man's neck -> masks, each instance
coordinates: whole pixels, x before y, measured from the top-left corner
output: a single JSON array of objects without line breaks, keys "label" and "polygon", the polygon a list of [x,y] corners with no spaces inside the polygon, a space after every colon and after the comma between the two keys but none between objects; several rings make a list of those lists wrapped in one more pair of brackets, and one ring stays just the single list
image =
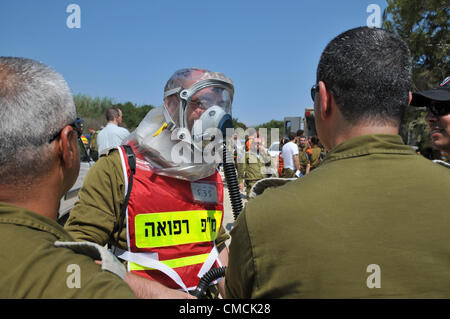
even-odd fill
[{"label": "man's neck", "polygon": [[369,126],[359,125],[361,126],[356,126],[349,128],[342,129],[339,133],[335,135],[331,145],[330,144],[330,149],[332,149],[338,145],[348,140],[359,136],[377,134],[389,134],[398,135],[399,131],[398,126],[392,126],[388,125],[382,126]]},{"label": "man's neck", "polygon": [[42,181],[44,182],[38,182],[28,186],[4,185],[0,185],[0,201],[24,208],[53,220],[57,220],[57,217],[60,200],[62,196],[59,192],[60,188],[51,188],[48,182]]}]

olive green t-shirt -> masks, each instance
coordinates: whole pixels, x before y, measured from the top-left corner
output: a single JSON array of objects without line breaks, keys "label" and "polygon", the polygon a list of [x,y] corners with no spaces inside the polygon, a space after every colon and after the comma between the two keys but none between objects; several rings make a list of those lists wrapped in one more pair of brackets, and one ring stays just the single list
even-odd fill
[{"label": "olive green t-shirt", "polygon": [[311,148],[310,147],[309,144],[303,147],[300,145],[298,145],[299,154],[298,155],[299,159],[299,163],[301,168],[300,170],[303,175],[305,175],[306,171],[306,168],[308,164],[311,164],[309,159],[306,153],[307,150]]},{"label": "olive green t-shirt", "polygon": [[270,155],[262,151],[260,156],[258,156],[252,152],[246,152],[242,162],[238,162],[237,165],[238,179],[239,183],[243,183],[245,181],[256,181],[261,179],[265,177],[264,175],[266,163],[270,161]]},{"label": "olive green t-shirt", "polygon": [[315,168],[319,166],[320,162],[320,156],[322,151],[320,147],[316,146],[315,146],[311,148],[310,162],[311,168]]},{"label": "olive green t-shirt", "polygon": [[411,147],[403,144],[400,136],[377,134],[357,137],[344,142],[328,153],[321,165],[309,174],[284,186],[266,191],[247,204],[231,231],[232,240],[229,249],[229,261],[226,276],[226,295],[230,298],[450,298],[450,170],[415,154]]},{"label": "olive green t-shirt", "polygon": [[48,299],[61,298],[81,298],[85,299],[98,298],[135,298],[134,294],[124,280],[107,271],[103,271],[90,257],[76,253],[67,248],[58,248],[54,246],[54,241],[74,241],[68,233],[56,222],[38,214],[16,206],[0,202],[0,298],[44,298]]}]

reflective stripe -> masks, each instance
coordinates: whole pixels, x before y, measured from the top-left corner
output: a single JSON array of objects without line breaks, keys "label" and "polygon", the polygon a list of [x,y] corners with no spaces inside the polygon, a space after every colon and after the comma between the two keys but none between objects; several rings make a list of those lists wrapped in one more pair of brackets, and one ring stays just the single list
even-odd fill
[{"label": "reflective stripe", "polygon": [[[162,263],[172,268],[176,268],[181,267],[204,263],[207,258],[210,255],[207,253],[208,254],[204,254],[186,257],[179,258],[175,259],[160,261]],[[152,270],[153,268],[146,267],[139,265],[135,263],[130,263],[130,270]]]},{"label": "reflective stripe", "polygon": [[222,219],[222,211],[214,210],[197,210],[193,211],[184,211],[159,213],[139,214],[135,216],[135,235],[136,247],[141,248],[151,248],[172,246],[193,243],[210,242],[216,239]]}]

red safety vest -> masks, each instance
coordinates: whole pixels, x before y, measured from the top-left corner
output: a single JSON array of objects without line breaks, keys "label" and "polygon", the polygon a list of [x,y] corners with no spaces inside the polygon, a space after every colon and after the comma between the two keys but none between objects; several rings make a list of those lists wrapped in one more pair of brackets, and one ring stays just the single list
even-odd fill
[{"label": "red safety vest", "polygon": [[[118,256],[128,261],[128,270],[140,275],[157,281],[170,288],[190,290],[195,289],[201,277],[205,273],[212,268],[220,267],[215,240],[223,220],[223,184],[219,173],[194,182],[174,178],[156,174],[152,171],[149,164],[131,143],[130,145],[136,156],[136,172],[133,178],[133,184],[127,210],[127,235],[128,251]],[[126,185],[131,171],[123,148],[119,146],[119,151]]]}]

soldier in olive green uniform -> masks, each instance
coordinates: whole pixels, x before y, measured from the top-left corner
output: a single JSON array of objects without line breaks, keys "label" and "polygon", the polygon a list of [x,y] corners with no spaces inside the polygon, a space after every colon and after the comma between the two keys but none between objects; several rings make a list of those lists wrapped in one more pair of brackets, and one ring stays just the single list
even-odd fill
[{"label": "soldier in olive green uniform", "polygon": [[98,149],[97,140],[98,132],[100,131],[96,131],[92,128],[89,128],[90,135],[89,150],[89,154],[91,158],[93,161],[97,161],[99,156]]},{"label": "soldier in olive green uniform", "polygon": [[298,139],[299,160],[300,166],[300,170],[303,176],[304,175],[306,174],[306,169],[310,162],[309,158],[306,152],[310,147],[305,136],[299,136]]},{"label": "soldier in olive green uniform", "polygon": [[322,150],[318,144],[319,144],[319,140],[316,136],[312,136],[314,137],[311,137],[311,148],[307,151],[309,163],[306,172],[307,174],[313,170],[318,167],[321,161]]},{"label": "soldier in olive green uniform", "polygon": [[[396,36],[382,29],[362,27],[350,30],[332,40],[323,53],[318,67],[317,84],[312,90],[318,135],[329,152],[319,167],[305,177],[264,193],[249,203],[231,231],[232,238],[226,276],[227,298],[450,298],[450,260],[448,256],[448,243],[450,239],[450,222],[449,207],[450,171],[417,155],[397,134],[402,113],[410,98],[411,78],[411,61],[407,45]],[[377,52],[372,55],[363,52]]]},{"label": "soldier in olive green uniform", "polygon": [[[82,245],[70,248],[68,242],[74,242],[73,238],[56,222],[56,218],[60,199],[73,185],[78,175],[80,162],[77,138],[81,135],[80,121],[76,121],[76,112],[71,93],[63,78],[54,71],[38,62],[22,58],[0,57],[0,137],[8,137],[0,142],[0,185],[0,249],[2,257],[0,261],[0,298],[136,298],[125,280],[126,270],[111,254],[99,247],[90,246],[80,249]],[[103,261],[102,267],[94,262],[94,258]],[[92,250],[93,254],[87,253]]]},{"label": "soldier in olive green uniform", "polygon": [[[0,298],[81,298],[85,299],[98,298],[136,298],[127,283],[118,276],[108,271],[102,271],[101,267],[94,262],[93,258],[83,254],[75,252],[67,248],[56,248],[55,241],[73,242],[74,240],[57,222],[27,209],[5,203],[0,201],[0,241],[2,245],[1,250],[4,257],[0,263]],[[79,282],[76,276],[79,276]]]},{"label": "soldier in olive green uniform", "polygon": [[270,156],[267,151],[267,150],[262,144],[258,145],[259,141],[257,141],[250,144],[250,150],[246,152],[242,160],[237,162],[238,180],[241,189],[246,188],[247,198],[252,187],[257,181],[266,177],[264,173],[266,168],[266,163],[270,163]]}]

